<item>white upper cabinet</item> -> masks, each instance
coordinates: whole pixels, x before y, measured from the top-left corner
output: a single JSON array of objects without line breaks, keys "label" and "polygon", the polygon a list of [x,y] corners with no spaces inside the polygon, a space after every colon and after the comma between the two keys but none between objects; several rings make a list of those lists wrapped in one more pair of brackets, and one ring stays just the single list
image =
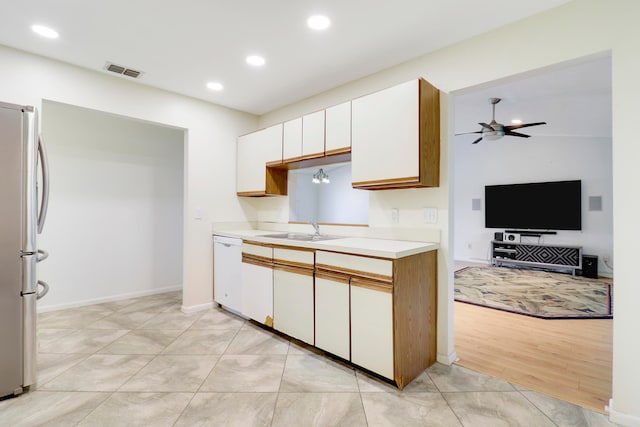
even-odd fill
[{"label": "white upper cabinet", "polygon": [[305,159],[321,157],[325,156],[325,111],[324,110],[309,114],[303,116],[302,121],[303,138],[302,139],[302,157]]},{"label": "white upper cabinet", "polygon": [[439,186],[439,91],[424,80],[420,79],[411,81],[356,99],[352,101],[352,174],[353,186],[358,188],[373,189]]},{"label": "white upper cabinet", "polygon": [[288,121],[283,124],[284,129],[283,132],[283,161],[286,163],[301,160],[302,155],[303,137],[303,122],[301,117],[293,120]]},{"label": "white upper cabinet", "polygon": [[346,153],[350,151],[351,145],[351,101],[343,103],[326,109],[326,124],[325,151],[326,155]]},{"label": "white upper cabinet", "polygon": [[[259,196],[272,194],[286,194],[286,170],[267,168],[267,165],[273,166],[282,164],[282,123],[256,132],[239,137],[237,143],[237,194],[243,196]],[[283,190],[282,175],[284,175],[284,193]]]}]

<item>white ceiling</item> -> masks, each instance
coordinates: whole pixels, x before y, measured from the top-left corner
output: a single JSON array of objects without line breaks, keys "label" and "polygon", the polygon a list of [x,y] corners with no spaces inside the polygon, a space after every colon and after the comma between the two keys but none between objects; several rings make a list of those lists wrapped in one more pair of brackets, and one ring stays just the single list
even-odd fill
[{"label": "white ceiling", "polygon": [[[139,83],[164,89],[255,114],[261,114],[506,24],[563,4],[569,0],[394,0],[273,0],[120,0],[100,1],[78,0],[0,0],[0,44],[16,48],[102,72],[107,61],[145,72]],[[306,18],[317,13],[326,14],[333,22],[326,32],[314,32],[306,27]],[[57,40],[43,39],[30,31],[32,24],[48,25],[61,33]],[[249,54],[262,54],[268,63],[257,70],[245,64],[244,59]],[[226,87],[220,92],[209,91],[204,85],[209,81],[219,81]]]},{"label": "white ceiling", "polygon": [[[548,70],[541,70],[525,77],[515,77],[503,82],[496,82],[454,97],[454,132],[459,133],[477,131],[481,129],[479,122],[491,122],[492,110],[489,98],[494,97],[503,98],[496,106],[496,121],[505,125],[511,124],[511,120],[517,118],[527,122],[546,122],[548,124],[521,129],[516,131],[533,136],[578,136],[612,138],[612,108],[611,57],[603,57],[583,62],[558,66]],[[479,135],[478,134],[456,136],[456,140],[473,142]],[[525,141],[521,138],[508,137],[512,141]]]}]

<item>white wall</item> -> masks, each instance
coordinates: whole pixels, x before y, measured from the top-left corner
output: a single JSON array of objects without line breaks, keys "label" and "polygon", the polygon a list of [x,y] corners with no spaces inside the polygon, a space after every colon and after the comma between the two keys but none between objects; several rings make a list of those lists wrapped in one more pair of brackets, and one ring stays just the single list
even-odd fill
[{"label": "white wall", "polygon": [[[640,204],[635,185],[640,181],[640,170],[637,163],[640,156],[640,146],[637,142],[637,118],[640,114],[640,78],[640,27],[636,24],[640,12],[640,2],[633,0],[618,0],[606,2],[598,0],[579,0],[538,15],[498,29],[343,86],[331,90],[263,116],[260,121],[261,126],[285,120],[332,105],[420,76],[424,77],[445,93],[459,91],[508,77],[584,57],[610,52],[612,57],[613,109],[613,205],[615,266],[613,394],[612,420],[629,425],[640,425],[640,377],[638,336],[640,288],[637,284],[637,243],[640,239],[640,230],[636,225]],[[453,131],[446,120],[453,114],[445,94],[441,117],[442,131],[441,187],[433,190],[403,190],[371,193],[370,224],[384,222],[387,209],[392,206],[401,207],[400,225],[418,224],[420,206],[434,206],[439,208],[439,224],[442,229],[442,249],[439,256],[438,307],[438,351],[440,360],[453,353],[453,330],[452,255],[448,251],[452,244],[448,194],[450,185],[448,149],[453,142]],[[270,214],[282,210],[272,200],[265,210]]]},{"label": "white wall", "polygon": [[[211,228],[212,222],[256,220],[256,212],[250,204],[236,197],[236,137],[257,128],[257,120],[255,116],[128,81],[124,78],[87,70],[5,47],[0,47],[0,98],[5,102],[33,105],[40,108],[43,99],[54,101],[186,129],[184,177],[186,205],[184,217],[183,284],[183,305],[189,307],[212,303],[212,247]],[[194,219],[195,208],[201,208],[203,215],[202,220]],[[45,228],[43,239],[50,230]]]},{"label": "white wall", "polygon": [[[470,141],[457,138],[454,150],[455,163],[453,201],[455,207],[454,218],[454,256],[456,260],[489,261],[489,243],[497,229],[485,229],[484,224],[484,185],[582,179],[582,231],[559,230],[557,235],[544,236],[544,243],[575,245],[583,246],[583,254],[599,255],[599,273],[612,273],[603,262],[603,256],[613,257],[612,146],[611,138],[534,136],[526,140],[509,138],[472,145]],[[588,211],[588,196],[602,196],[602,211]],[[475,211],[471,209],[473,199],[481,199],[481,211]]]},{"label": "white wall", "polygon": [[41,131],[47,146],[52,183],[46,230],[39,245],[51,252],[51,258],[39,265],[39,275],[47,278],[51,288],[49,295],[38,303],[40,311],[182,288],[184,140],[184,131],[53,102],[43,102]]}]

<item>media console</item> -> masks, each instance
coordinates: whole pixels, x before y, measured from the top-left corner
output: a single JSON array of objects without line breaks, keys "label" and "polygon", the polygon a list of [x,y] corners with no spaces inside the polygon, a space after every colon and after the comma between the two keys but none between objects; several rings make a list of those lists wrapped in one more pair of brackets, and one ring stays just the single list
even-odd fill
[{"label": "media console", "polygon": [[511,241],[502,241],[492,240],[491,245],[491,265],[497,266],[508,265],[525,266],[540,268],[564,270],[570,270],[575,277],[575,271],[582,268],[582,247],[576,246],[554,245],[515,242]]}]

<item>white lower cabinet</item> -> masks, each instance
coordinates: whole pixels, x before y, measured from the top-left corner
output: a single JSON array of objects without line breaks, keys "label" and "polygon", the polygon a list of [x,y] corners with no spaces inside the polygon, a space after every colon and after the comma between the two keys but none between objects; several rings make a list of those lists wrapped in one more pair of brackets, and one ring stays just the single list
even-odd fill
[{"label": "white lower cabinet", "polygon": [[316,273],[315,280],[315,311],[316,323],[315,345],[319,348],[347,360],[350,360],[350,331],[349,278]]},{"label": "white lower cabinet", "polygon": [[273,269],[270,265],[256,261],[243,259],[242,266],[242,314],[258,322],[271,326],[273,323]]},{"label": "white lower cabinet", "polygon": [[390,379],[394,379],[393,313],[393,302],[391,290],[391,286],[378,285],[363,281],[352,279],[351,286],[351,362]]},{"label": "white lower cabinet", "polygon": [[299,269],[274,266],[274,329],[312,345],[314,344],[314,319],[313,270]]}]

